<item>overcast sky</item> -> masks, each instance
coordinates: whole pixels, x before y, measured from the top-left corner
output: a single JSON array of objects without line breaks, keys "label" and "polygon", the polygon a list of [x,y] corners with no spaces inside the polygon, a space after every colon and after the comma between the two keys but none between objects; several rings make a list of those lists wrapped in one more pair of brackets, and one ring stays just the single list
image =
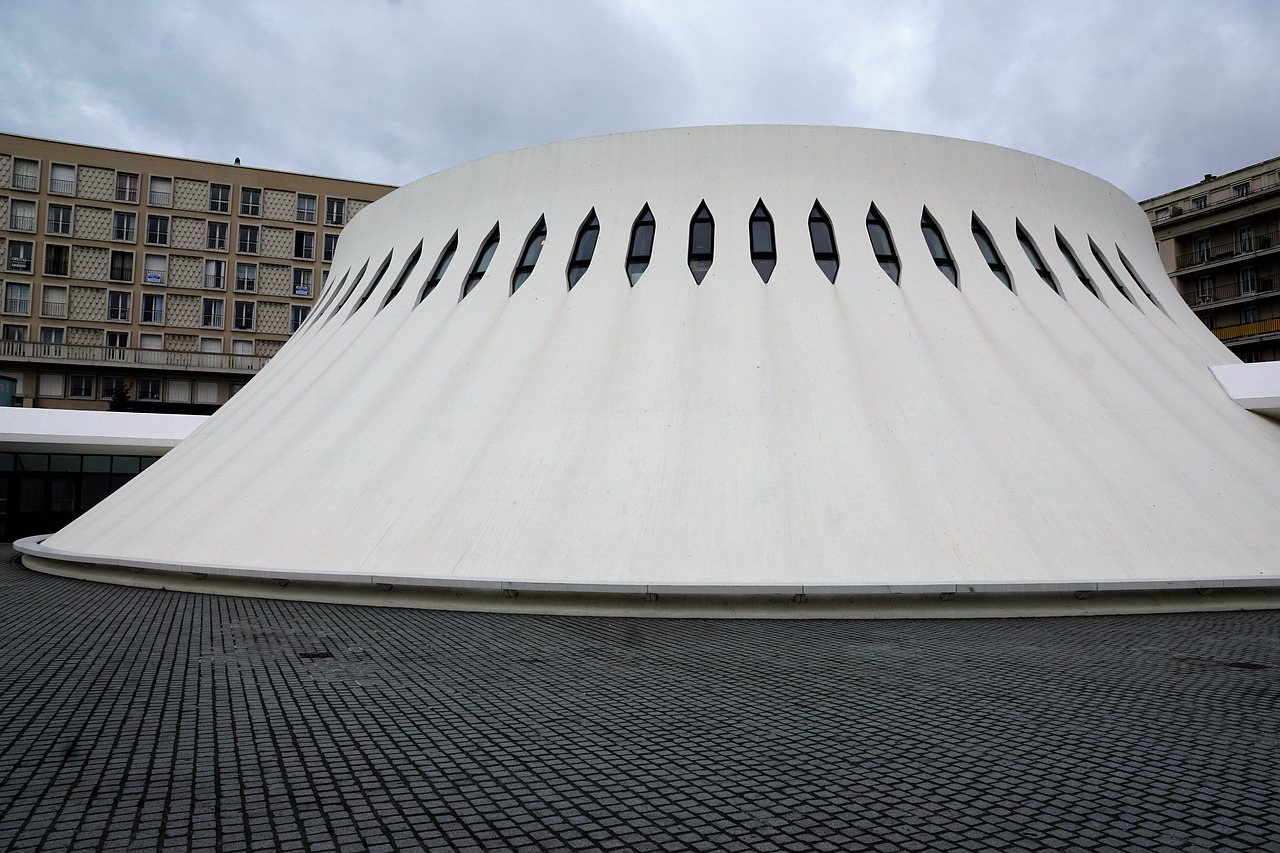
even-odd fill
[{"label": "overcast sky", "polygon": [[1139,200],[1280,154],[1280,3],[1273,0],[1130,0],[876,0],[371,0],[367,2],[118,0],[0,0],[0,130],[20,134],[170,155],[398,184],[486,154],[585,135],[684,125],[739,123],[832,124],[896,129],[982,140],[1047,156],[1104,177]]}]

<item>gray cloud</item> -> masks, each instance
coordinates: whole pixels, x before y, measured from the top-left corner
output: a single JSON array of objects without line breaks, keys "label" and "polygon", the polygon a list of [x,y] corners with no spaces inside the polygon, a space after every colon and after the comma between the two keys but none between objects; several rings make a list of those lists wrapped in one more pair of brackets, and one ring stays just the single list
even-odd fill
[{"label": "gray cloud", "polygon": [[1273,47],[1280,32],[1280,7],[1265,1],[1227,0],[1208,6],[1190,2],[1008,2],[1004,0],[905,0],[895,3],[777,0],[613,0],[333,2],[194,2],[82,3],[71,0],[13,0],[0,9],[0,122],[11,132],[106,146],[342,176],[398,184],[485,154],[577,136],[677,125],[743,122],[848,124],[960,136],[1028,150],[1098,174],[1140,198],[1192,183],[1206,171],[1225,172],[1277,154]]}]

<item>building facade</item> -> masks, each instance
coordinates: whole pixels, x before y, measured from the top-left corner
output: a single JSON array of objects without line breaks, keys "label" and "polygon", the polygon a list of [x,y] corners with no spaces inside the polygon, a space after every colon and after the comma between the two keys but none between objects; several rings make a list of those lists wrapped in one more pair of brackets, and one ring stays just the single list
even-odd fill
[{"label": "building facade", "polygon": [[151,155],[0,134],[0,395],[22,406],[103,409],[115,401],[143,411],[208,412],[228,399],[271,358],[308,316],[325,282],[337,239],[350,218],[394,187],[240,166]]},{"label": "building facade", "polygon": [[1245,362],[1280,360],[1280,305],[1275,284],[1280,276],[1280,157],[1220,176],[1206,175],[1202,182],[1141,202],[1150,219],[1163,263],[1183,300],[1215,335]]}]

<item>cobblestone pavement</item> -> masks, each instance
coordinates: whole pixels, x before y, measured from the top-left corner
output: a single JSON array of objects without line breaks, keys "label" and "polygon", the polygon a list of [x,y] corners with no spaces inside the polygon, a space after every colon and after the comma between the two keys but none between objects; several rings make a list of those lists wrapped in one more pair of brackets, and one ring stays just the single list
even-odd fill
[{"label": "cobblestone pavement", "polygon": [[494,615],[356,608],[127,589],[45,576],[14,567],[0,549],[0,848],[14,850],[875,850],[1280,850],[1280,612],[977,621],[688,621]]}]

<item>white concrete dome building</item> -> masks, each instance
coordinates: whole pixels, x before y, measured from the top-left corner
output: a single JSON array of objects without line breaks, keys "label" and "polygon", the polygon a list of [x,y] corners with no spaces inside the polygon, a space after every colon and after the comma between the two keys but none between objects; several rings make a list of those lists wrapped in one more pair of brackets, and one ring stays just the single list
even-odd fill
[{"label": "white concrete dome building", "polygon": [[346,228],[326,293],[302,330],[255,380],[189,439],[124,489],[54,536],[22,544],[32,566],[93,574],[127,566],[133,582],[173,585],[175,576],[263,578],[299,587],[332,580],[348,595],[393,601],[405,591],[437,590],[438,603],[486,607],[541,599],[548,610],[624,601],[659,612],[666,599],[720,605],[769,595],[793,609],[868,595],[1044,592],[1280,587],[1280,525],[1261,521],[1280,507],[1280,424],[1233,403],[1209,369],[1236,360],[1185,306],[1160,266],[1146,216],[1109,183],[1055,162],[990,145],[912,134],[827,127],[746,126],[665,130],[576,140],[493,156],[418,180],[369,207]]}]

